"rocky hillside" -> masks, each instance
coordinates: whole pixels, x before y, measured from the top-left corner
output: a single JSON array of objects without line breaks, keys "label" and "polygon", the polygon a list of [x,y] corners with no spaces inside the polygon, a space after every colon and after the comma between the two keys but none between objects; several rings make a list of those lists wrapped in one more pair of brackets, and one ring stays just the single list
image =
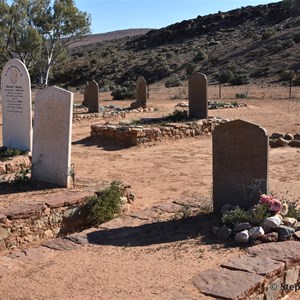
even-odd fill
[{"label": "rocky hillside", "polygon": [[216,82],[220,80],[234,84],[243,84],[249,82],[273,82],[287,79],[285,74],[287,70],[300,70],[300,17],[283,8],[281,2],[253,7],[250,6],[225,13],[221,12],[205,16],[200,16],[195,19],[183,21],[158,30],[152,30],[145,34],[137,36],[90,44],[70,49],[69,61],[57,67],[54,71],[52,83],[68,86],[80,87],[88,80],[95,79],[103,90],[113,89],[116,84],[127,85],[141,75],[150,83],[161,81],[167,82],[171,85],[186,79],[189,74],[196,71],[201,71],[208,75],[210,82]]}]

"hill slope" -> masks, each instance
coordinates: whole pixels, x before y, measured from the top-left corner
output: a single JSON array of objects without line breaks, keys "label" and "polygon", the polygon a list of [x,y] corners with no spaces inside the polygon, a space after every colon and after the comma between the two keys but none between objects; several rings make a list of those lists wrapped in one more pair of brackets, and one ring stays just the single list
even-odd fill
[{"label": "hill slope", "polygon": [[83,85],[88,80],[95,79],[103,89],[111,88],[116,84],[122,84],[131,80],[135,81],[141,74],[150,83],[177,77],[182,80],[186,79],[189,74],[195,71],[200,71],[208,75],[210,81],[217,81],[221,72],[230,70],[234,77],[233,83],[239,84],[251,81],[271,81],[279,79],[279,74],[285,70],[300,70],[300,53],[299,49],[300,37],[300,18],[283,9],[280,2],[253,7],[250,6],[224,13],[213,14],[174,24],[158,30],[152,30],[145,34],[135,37],[127,37],[120,39],[91,44],[71,49],[69,62],[58,67],[54,73],[54,82],[61,85],[78,86]]}]

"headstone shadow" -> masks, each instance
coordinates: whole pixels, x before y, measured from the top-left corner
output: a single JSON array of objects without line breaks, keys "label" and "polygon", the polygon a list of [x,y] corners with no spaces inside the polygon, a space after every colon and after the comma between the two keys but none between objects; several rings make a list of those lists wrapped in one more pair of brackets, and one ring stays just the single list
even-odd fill
[{"label": "headstone shadow", "polygon": [[[177,220],[172,220],[160,222],[156,222],[133,227],[124,227],[113,229],[95,231],[87,234],[87,239],[90,244],[103,245],[107,245],[123,247],[137,247],[168,243],[187,240],[194,238],[201,237],[201,244],[218,244],[222,243],[215,238],[212,233],[212,227],[218,225],[219,219],[217,214],[210,213],[208,214],[204,214]],[[233,246],[229,241],[228,245]]]},{"label": "headstone shadow", "polygon": [[107,151],[116,151],[132,147],[134,147],[134,146],[124,142],[115,141],[111,139],[106,139],[102,137],[101,138],[96,136],[90,136],[92,137],[87,137],[83,139],[76,141],[72,142],[72,145],[83,145],[87,147],[96,146],[100,148],[102,148]]}]

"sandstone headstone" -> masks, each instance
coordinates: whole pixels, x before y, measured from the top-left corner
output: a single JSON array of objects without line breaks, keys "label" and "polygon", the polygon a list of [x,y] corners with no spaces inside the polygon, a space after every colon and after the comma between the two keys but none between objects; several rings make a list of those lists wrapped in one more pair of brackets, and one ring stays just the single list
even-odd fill
[{"label": "sandstone headstone", "polygon": [[190,76],[188,81],[189,107],[189,115],[191,118],[204,119],[208,117],[208,104],[207,81],[207,76],[201,73],[194,73],[194,74]]},{"label": "sandstone headstone", "polygon": [[139,102],[142,107],[146,107],[147,97],[147,83],[144,77],[140,76],[137,80],[136,85],[136,101]]},{"label": "sandstone headstone", "polygon": [[33,147],[32,160],[32,179],[35,180],[55,184],[59,186],[65,187],[69,186],[69,182],[71,143],[72,115],[73,101],[73,93],[57,87],[50,87],[41,91],[36,95],[34,125]]},{"label": "sandstone headstone", "polygon": [[3,146],[16,148],[24,150],[31,151],[32,145],[32,114],[31,91],[31,80],[26,66],[18,59],[12,59],[5,64],[1,76],[2,106],[2,112],[3,124],[2,128],[3,136]]},{"label": "sandstone headstone", "polygon": [[91,113],[95,112],[99,112],[99,87],[98,83],[94,80],[93,80],[86,83],[86,88],[85,88],[83,105],[86,106],[88,106],[88,112]]},{"label": "sandstone headstone", "polygon": [[220,211],[224,204],[228,203],[239,206],[246,209],[258,203],[259,198],[261,193],[267,193],[268,189],[268,136],[265,130],[257,125],[240,120],[237,120],[226,123],[224,123],[216,127],[213,136],[213,199],[214,211]]}]

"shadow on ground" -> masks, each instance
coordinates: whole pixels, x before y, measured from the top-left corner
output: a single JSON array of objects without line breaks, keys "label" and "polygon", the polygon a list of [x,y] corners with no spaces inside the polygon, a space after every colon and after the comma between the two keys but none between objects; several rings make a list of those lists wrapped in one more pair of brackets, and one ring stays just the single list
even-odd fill
[{"label": "shadow on ground", "polygon": [[72,145],[82,145],[87,147],[96,146],[100,148],[102,148],[107,151],[116,151],[128,148],[133,147],[133,146],[126,143],[117,142],[111,139],[105,139],[95,136],[97,137],[87,137],[83,139],[76,141],[72,142]]},{"label": "shadow on ground", "polygon": [[1,182],[0,185],[0,195],[19,193],[27,192],[49,190],[57,189],[62,188],[56,185],[47,183],[28,180],[28,181],[21,182],[23,181],[17,182]]},{"label": "shadow on ground", "polygon": [[[87,234],[88,243],[99,245],[108,245],[124,247],[132,247],[145,246],[188,240],[192,238],[198,238],[202,244],[218,244],[223,243],[217,240],[212,234],[212,227],[220,225],[220,219],[216,214],[210,213],[208,214],[204,214],[177,220],[172,220],[161,222],[156,222],[148,224],[144,224],[136,227],[124,227],[113,229],[95,231]],[[224,247],[234,245],[234,243],[227,243]]]}]

